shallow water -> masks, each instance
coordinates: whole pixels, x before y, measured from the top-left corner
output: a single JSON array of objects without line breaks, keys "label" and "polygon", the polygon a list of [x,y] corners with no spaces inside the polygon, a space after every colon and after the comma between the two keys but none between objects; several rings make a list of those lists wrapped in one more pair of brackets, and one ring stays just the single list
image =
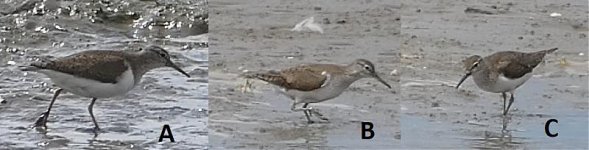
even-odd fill
[{"label": "shallow water", "polygon": [[[587,3],[580,1],[556,1],[540,0],[528,3],[522,3],[518,1],[439,1],[432,3],[427,0],[420,1],[405,1],[403,9],[401,34],[408,41],[401,45],[401,62],[403,66],[401,72],[402,100],[401,107],[402,117],[401,122],[403,147],[420,148],[487,149],[588,149],[588,132],[589,89],[587,84],[589,72],[587,52]],[[507,117],[503,117],[501,111],[503,101],[500,94],[486,92],[478,88],[471,79],[466,80],[460,88],[454,88],[464,72],[461,61],[471,55],[486,56],[499,51],[517,51],[528,52],[548,49],[558,47],[557,52],[546,55],[544,61],[534,69],[534,76],[515,91],[515,100]],[[545,123],[550,119],[557,119],[560,123],[551,125],[551,131],[560,133],[558,137],[552,138],[546,135],[544,129]],[[560,17],[551,17],[550,13],[562,13]],[[468,10],[483,10],[489,13],[472,12]],[[423,144],[431,141],[435,144]]]},{"label": "shallow water", "polygon": [[[161,2],[149,1],[102,1],[98,2],[82,0],[74,1],[60,1],[50,0],[42,1],[0,1],[0,42],[0,119],[0,149],[29,148],[119,149],[174,148],[182,149],[193,148],[206,148],[208,144],[207,122],[208,118],[208,32],[208,14],[205,0],[182,0]],[[94,114],[102,130],[96,138],[91,131],[93,125],[87,109],[90,99],[63,92],[56,100],[47,123],[48,131],[29,128],[39,115],[45,111],[56,88],[44,74],[29,72],[21,72],[18,67],[40,59],[48,59],[65,56],[85,50],[103,50],[134,49],[148,45],[158,45],[169,51],[175,63],[193,77],[187,78],[171,68],[154,69],[143,76],[141,83],[125,95],[110,98],[98,99],[94,107]],[[170,124],[176,143],[165,142],[157,143],[163,124]]]},{"label": "shallow water", "polygon": [[[566,149],[587,148],[589,139],[587,107],[584,98],[587,93],[573,91],[588,91],[587,85],[561,89],[565,91],[572,91],[574,92],[559,92],[556,87],[569,87],[579,82],[588,82],[587,78],[583,77],[578,80],[572,80],[567,77],[561,78],[532,78],[523,86],[518,89],[515,101],[510,111],[510,116],[503,118],[499,110],[502,103],[499,94],[483,92],[480,98],[493,103],[485,102],[482,107],[472,106],[474,102],[466,102],[457,105],[462,109],[457,109],[453,107],[445,107],[449,104],[438,104],[442,106],[427,111],[430,117],[420,117],[419,113],[409,113],[402,116],[403,147],[424,147],[423,143],[431,143],[432,147],[462,148],[507,149],[529,149],[562,148]],[[559,136],[554,138],[548,137],[545,132],[545,123],[550,119],[557,119],[559,123],[552,123],[550,129],[553,133],[558,132]],[[408,103],[404,103],[403,112],[416,112],[415,108]],[[465,87],[475,86],[474,83],[466,83]],[[445,99],[443,94],[438,99]],[[455,103],[451,100],[446,103]]]},{"label": "shallow water", "polygon": [[[271,86],[255,81],[254,85],[255,89],[242,93],[235,87],[239,87],[242,79],[233,77],[238,75],[212,73],[211,85],[215,87],[211,92],[213,105],[215,109],[210,118],[211,128],[210,140],[213,147],[221,149],[226,148],[253,148],[260,147],[273,149],[280,148],[328,149],[335,148],[362,148],[366,149],[375,148],[396,147],[400,145],[397,120],[394,116],[394,103],[386,102],[384,97],[371,97],[358,90],[351,90],[332,100],[309,105],[328,117],[330,122],[325,122],[313,117],[317,123],[308,124],[302,112],[294,112],[290,110],[292,101],[279,93]],[[375,124],[376,136],[370,140],[361,140],[359,127],[361,121],[369,121]],[[359,82],[357,86],[364,85]]]}]

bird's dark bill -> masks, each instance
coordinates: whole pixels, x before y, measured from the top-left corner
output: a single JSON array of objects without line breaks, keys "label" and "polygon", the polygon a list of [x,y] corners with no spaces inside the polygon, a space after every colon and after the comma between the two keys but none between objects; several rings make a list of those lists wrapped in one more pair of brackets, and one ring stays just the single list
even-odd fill
[{"label": "bird's dark bill", "polygon": [[374,78],[378,80],[378,81],[382,83],[389,88],[390,88],[392,87],[381,78],[377,75],[375,75]]},{"label": "bird's dark bill", "polygon": [[456,88],[460,88],[458,87],[472,74],[468,73],[464,75],[457,85]]},{"label": "bird's dark bill", "polygon": [[191,76],[184,71],[174,64],[170,62],[168,66],[174,68],[174,69],[188,77],[189,77]]}]

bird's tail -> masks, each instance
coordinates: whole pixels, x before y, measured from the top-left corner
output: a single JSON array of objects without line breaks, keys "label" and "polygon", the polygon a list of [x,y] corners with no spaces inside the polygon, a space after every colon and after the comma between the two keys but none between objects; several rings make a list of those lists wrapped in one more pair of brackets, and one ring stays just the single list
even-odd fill
[{"label": "bird's tail", "polygon": [[265,72],[246,72],[239,75],[239,77],[247,78],[252,79],[258,79],[273,84],[277,84],[279,85],[283,83],[286,83],[286,80],[281,76],[279,72],[275,71],[269,71]]},{"label": "bird's tail", "polygon": [[551,53],[557,50],[559,48],[551,48],[553,49],[543,50],[531,53],[530,55],[526,55],[526,58],[528,59],[524,59],[521,61],[525,63],[523,64],[533,64],[530,66],[534,67],[541,63],[543,61],[546,54]]},{"label": "bird's tail", "polygon": [[551,49],[539,51],[541,53],[546,54],[551,53],[559,49],[557,48],[553,48]]},{"label": "bird's tail", "polygon": [[28,66],[19,66],[19,69],[22,71],[37,71],[44,68],[46,65],[46,63],[42,62],[34,62],[32,63]]}]

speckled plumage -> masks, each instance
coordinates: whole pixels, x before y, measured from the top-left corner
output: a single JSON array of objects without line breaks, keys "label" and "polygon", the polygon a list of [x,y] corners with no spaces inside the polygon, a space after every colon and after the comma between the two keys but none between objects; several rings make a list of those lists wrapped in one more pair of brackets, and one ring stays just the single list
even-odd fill
[{"label": "speckled plumage", "polygon": [[[381,79],[374,70],[374,66],[370,61],[363,59],[358,59],[348,65],[322,64],[305,64],[289,68],[279,71],[255,72],[248,72],[241,75],[244,77],[249,78],[253,78],[265,81],[281,88],[283,94],[294,100],[291,110],[296,111],[304,111],[308,121],[312,122],[309,117],[309,113],[317,114],[320,119],[327,120],[326,118],[321,118],[322,115],[317,112],[305,107],[310,103],[316,103],[328,100],[338,96],[353,83],[359,79],[368,77],[376,79],[388,87],[392,87]],[[304,104],[302,109],[295,109],[295,104],[305,103]]]},{"label": "speckled plumage", "polygon": [[[463,62],[466,73],[455,88],[458,88],[471,74],[477,86],[485,91],[497,93],[502,93],[504,100],[504,115],[506,115],[514,99],[514,90],[527,81],[532,75],[531,73],[536,66],[543,61],[544,56],[557,50],[557,48],[553,48],[551,49],[528,53],[509,51],[498,52],[483,58],[481,56],[475,55],[467,58]],[[505,108],[506,98],[506,92],[510,92],[511,94],[509,105]]]},{"label": "speckled plumage", "polygon": [[105,83],[116,83],[118,78],[123,72],[129,68],[128,64],[126,64],[125,55],[126,53],[122,51],[91,50],[93,51],[86,51],[75,54],[52,61],[45,63],[39,62],[31,64],[31,65],[40,69],[47,69],[61,72],[74,75],[79,77],[91,79],[99,81]]},{"label": "speckled plumage", "polygon": [[138,51],[124,51],[96,50],[86,51],[74,54],[46,62],[36,62],[28,66],[22,68],[23,71],[33,71],[45,74],[61,89],[57,90],[47,111],[39,118],[35,124],[37,127],[41,126],[46,127],[46,122],[51,108],[56,98],[63,89],[74,94],[92,98],[92,101],[88,108],[93,121],[95,125],[95,131],[99,129],[92,112],[92,106],[97,98],[101,98],[110,97],[126,93],[138,84],[143,75],[149,70],[161,67],[171,67],[189,77],[190,76],[170,61],[170,57],[167,51],[157,46],[149,46],[142,50]]}]

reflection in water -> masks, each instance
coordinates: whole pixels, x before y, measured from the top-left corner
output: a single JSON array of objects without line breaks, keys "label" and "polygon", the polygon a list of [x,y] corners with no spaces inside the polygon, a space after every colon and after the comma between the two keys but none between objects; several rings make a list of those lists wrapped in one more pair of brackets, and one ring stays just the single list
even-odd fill
[{"label": "reflection in water", "polygon": [[319,128],[315,125],[305,125],[307,126],[298,127],[290,128],[292,127],[285,128],[287,127],[269,128],[267,129],[270,134],[272,138],[274,138],[273,142],[279,141],[285,143],[291,148],[297,148],[311,149],[326,148],[328,140],[327,139],[327,135],[326,131],[328,127],[325,125],[321,125]]},{"label": "reflection in water", "polygon": [[482,149],[510,149],[517,148],[524,143],[516,141],[523,141],[524,138],[517,137],[513,137],[512,134],[512,130],[508,130],[508,126],[510,121],[511,121],[511,116],[503,116],[502,118],[501,116],[502,122],[502,127],[500,133],[499,133],[492,131],[484,131],[484,134],[482,139],[472,139],[474,143],[474,144],[473,148]]}]

